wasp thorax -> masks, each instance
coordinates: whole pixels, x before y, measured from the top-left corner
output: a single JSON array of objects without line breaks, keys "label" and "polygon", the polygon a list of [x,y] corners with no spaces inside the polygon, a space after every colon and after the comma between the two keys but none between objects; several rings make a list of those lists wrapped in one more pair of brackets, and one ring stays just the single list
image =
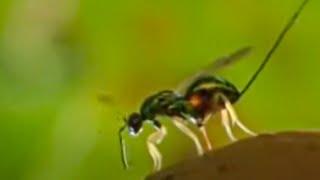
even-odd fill
[{"label": "wasp thorax", "polygon": [[127,122],[128,126],[129,132],[131,135],[135,135],[139,134],[140,131],[141,133],[143,122],[143,120],[140,114],[138,113],[132,113],[129,117]]}]

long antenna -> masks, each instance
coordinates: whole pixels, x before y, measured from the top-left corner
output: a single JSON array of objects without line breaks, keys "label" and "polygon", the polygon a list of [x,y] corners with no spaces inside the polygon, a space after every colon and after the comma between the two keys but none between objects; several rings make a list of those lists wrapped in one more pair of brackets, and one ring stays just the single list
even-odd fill
[{"label": "long antenna", "polygon": [[123,138],[122,134],[126,127],[126,125],[124,125],[124,126],[120,128],[118,133],[119,137],[120,146],[121,152],[121,158],[124,168],[124,169],[128,169],[129,167],[128,161],[127,158],[126,144],[124,139]]},{"label": "long antenna", "polygon": [[305,6],[309,1],[310,0],[304,0],[302,4],[301,4],[299,8],[294,14],[289,21],[285,27],[279,35],[274,44],[270,50],[267,54],[265,58],[262,62],[260,66],[251,78],[247,84],[241,92],[239,98],[249,89],[260,73],[264,68],[267,63],[270,59],[272,55],[273,55],[275,51],[281,43],[287,33],[292,27],[301,13]]}]

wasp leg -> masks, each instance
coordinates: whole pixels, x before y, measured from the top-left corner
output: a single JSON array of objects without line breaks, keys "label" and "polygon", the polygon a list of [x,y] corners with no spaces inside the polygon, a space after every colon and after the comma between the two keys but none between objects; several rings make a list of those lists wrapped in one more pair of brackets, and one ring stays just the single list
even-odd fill
[{"label": "wasp leg", "polygon": [[207,131],[205,127],[206,126],[200,126],[199,129],[203,136],[208,150],[209,151],[213,150],[212,149],[212,144],[208,136]]},{"label": "wasp leg", "polygon": [[199,129],[203,136],[207,147],[208,151],[211,151],[212,149],[212,144],[208,136],[208,134],[206,128],[204,127],[204,123],[205,124],[212,118],[212,114],[208,114],[204,119],[205,120],[201,123],[203,124],[199,126]]},{"label": "wasp leg", "polygon": [[199,156],[202,156],[204,153],[204,151],[198,138],[184,123],[182,119],[178,118],[174,118],[173,121],[174,125],[186,135],[193,140],[194,143],[197,149],[197,152]]},{"label": "wasp leg", "polygon": [[231,117],[231,121],[235,124],[239,126],[238,127],[248,134],[254,136],[258,135],[256,133],[252,131],[244,125],[241,122],[237,116],[237,115],[232,105],[228,99],[224,96],[222,94],[222,99],[224,100],[225,106],[225,107],[229,113]]},{"label": "wasp leg", "polygon": [[212,114],[208,114],[205,118],[202,124],[206,124],[212,117]]},{"label": "wasp leg", "polygon": [[162,163],[162,156],[157,147],[156,146],[156,145],[161,143],[167,133],[166,128],[162,126],[155,132],[148,137],[147,141],[147,145],[149,153],[153,160],[154,164],[154,171],[158,171],[161,169]]},{"label": "wasp leg", "polygon": [[228,111],[226,109],[222,109],[224,110],[221,110],[221,114],[222,124],[223,125],[230,140],[234,142],[235,141],[237,140],[237,137],[236,139],[231,129],[230,124],[229,118],[228,115]]}]

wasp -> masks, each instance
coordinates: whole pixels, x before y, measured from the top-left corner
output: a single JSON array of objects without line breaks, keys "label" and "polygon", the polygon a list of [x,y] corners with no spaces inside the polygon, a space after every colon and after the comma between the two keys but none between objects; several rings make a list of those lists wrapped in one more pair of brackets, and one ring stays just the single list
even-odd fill
[{"label": "wasp", "polygon": [[147,145],[149,153],[153,160],[154,164],[154,171],[160,170],[162,165],[162,157],[157,147],[162,141],[167,134],[167,130],[161,123],[159,118],[165,116],[170,118],[175,126],[185,134],[193,141],[200,156],[204,154],[204,150],[197,136],[191,131],[187,125],[189,123],[197,126],[205,139],[207,150],[211,150],[212,146],[207,134],[205,127],[206,122],[217,113],[221,113],[221,120],[228,136],[233,142],[237,138],[232,134],[231,125],[236,125],[245,132],[251,135],[257,135],[241,123],[233,107],[252,85],[255,81],[285,37],[287,33],[292,27],[309,0],[304,0],[278,36],[275,42],[262,61],[260,65],[243,89],[240,91],[232,83],[221,77],[214,75],[217,70],[232,64],[250,53],[250,47],[243,48],[225,57],[219,58],[208,66],[181,83],[176,90],[167,90],[158,92],[146,98],[142,104],[139,111],[133,113],[124,119],[125,124],[119,130],[119,138],[121,149],[121,157],[125,168],[129,167],[126,150],[126,144],[123,137],[123,131],[128,130],[129,134],[137,137],[142,130],[145,123],[151,124],[156,131],[150,135],[147,140]]}]

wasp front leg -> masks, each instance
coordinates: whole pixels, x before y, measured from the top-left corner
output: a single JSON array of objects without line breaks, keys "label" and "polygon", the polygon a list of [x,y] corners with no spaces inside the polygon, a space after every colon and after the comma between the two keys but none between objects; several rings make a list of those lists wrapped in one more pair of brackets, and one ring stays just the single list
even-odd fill
[{"label": "wasp front leg", "polygon": [[165,127],[160,125],[161,124],[157,122],[155,125],[156,129],[156,132],[152,133],[148,138],[147,141],[147,145],[149,153],[153,160],[154,166],[154,171],[158,171],[161,169],[162,163],[162,156],[158,149],[156,145],[160,144],[166,135],[167,133],[167,131]]},{"label": "wasp front leg", "polygon": [[246,133],[253,136],[256,136],[257,134],[248,128],[243,124],[242,124],[237,115],[230,101],[223,95],[221,95],[221,97],[224,102],[225,109],[226,109],[229,114],[231,118],[232,124],[235,124],[236,125],[242,130]]}]

